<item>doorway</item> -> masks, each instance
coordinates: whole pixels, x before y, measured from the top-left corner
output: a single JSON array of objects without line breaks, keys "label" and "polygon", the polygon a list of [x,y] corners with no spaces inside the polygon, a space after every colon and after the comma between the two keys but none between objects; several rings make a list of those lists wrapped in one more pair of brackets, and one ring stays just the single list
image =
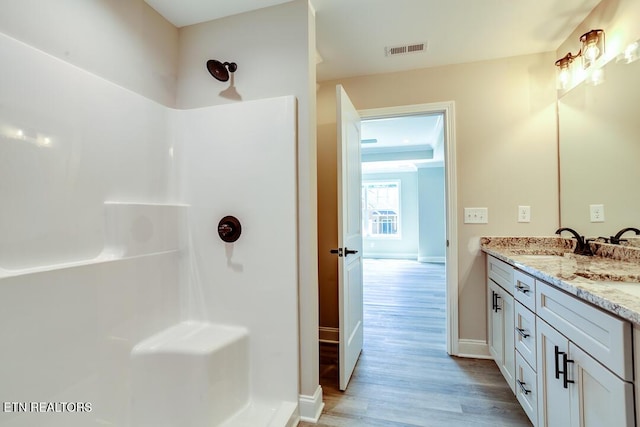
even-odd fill
[{"label": "doorway", "polygon": [[[457,287],[456,206],[455,139],[453,122],[454,114],[454,102],[437,103],[359,111],[357,114],[365,120],[409,116],[440,115],[442,119],[442,127],[440,131],[443,135],[442,142],[438,150],[434,150],[429,157],[433,159],[435,153],[440,152],[439,157],[444,159],[444,188],[445,224],[444,236],[446,249],[444,254],[446,270],[446,349],[448,354],[457,355],[458,345],[457,299],[458,293]],[[320,342],[324,344],[339,344],[338,339],[341,329],[330,326],[333,316],[341,305],[338,300],[338,290],[342,288],[338,286],[334,295],[332,287],[321,288],[321,323],[323,314],[329,321],[320,327]],[[378,216],[376,224],[379,235],[381,231],[388,234],[390,230],[395,232],[396,228],[392,223],[394,218]],[[321,264],[324,256],[330,257],[328,248],[335,248],[335,242],[325,245],[319,240],[319,246],[327,248],[326,255],[324,249],[319,253]],[[361,192],[359,176],[355,191],[343,193],[357,195]],[[332,198],[327,198],[327,207],[332,211]],[[332,269],[321,269],[321,272],[331,273]],[[360,150],[358,146],[358,163],[360,160]],[[321,347],[320,360],[324,356]],[[334,156],[333,152],[329,152],[327,156]],[[330,258],[331,262],[326,264],[330,266],[334,258]],[[337,246],[345,246],[339,241]],[[389,212],[378,212],[378,214],[386,214]],[[402,224],[398,228],[402,233]],[[319,126],[319,133],[324,130]],[[342,165],[339,159],[337,166]],[[339,320],[346,317],[338,316]],[[322,301],[328,302],[322,306]],[[380,225],[386,222],[386,226]]]},{"label": "doorway", "polygon": [[[458,355],[458,319],[457,252],[455,147],[454,102],[447,102],[365,110],[359,111],[363,124],[362,140],[362,152],[363,168],[363,182],[367,182],[368,172],[388,173],[392,167],[396,173],[405,169],[416,170],[418,195],[421,189],[432,194],[434,188],[429,186],[434,176],[440,174],[442,178],[439,201],[425,199],[421,201],[419,196],[417,211],[418,221],[413,233],[403,229],[402,204],[397,207],[397,213],[392,209],[381,209],[378,216],[363,211],[363,230],[376,232],[381,230],[385,233],[396,233],[392,236],[367,236],[363,237],[363,256],[370,257],[380,254],[380,245],[386,248],[387,257],[403,258],[403,251],[413,248],[419,261],[430,262],[444,262],[445,281],[446,285],[445,308],[446,325],[445,330],[446,350],[449,355]],[[373,127],[393,129],[394,120],[410,128],[414,123],[417,129],[421,126],[429,130],[421,133],[406,133],[396,142],[385,141],[383,136],[377,137],[375,133],[368,133],[367,126],[372,123]],[[393,224],[380,228],[381,218]],[[392,178],[388,175],[387,186],[394,189]],[[441,210],[436,215],[432,215],[437,208]],[[399,182],[400,191],[403,185]],[[392,225],[397,221],[397,226]]]}]

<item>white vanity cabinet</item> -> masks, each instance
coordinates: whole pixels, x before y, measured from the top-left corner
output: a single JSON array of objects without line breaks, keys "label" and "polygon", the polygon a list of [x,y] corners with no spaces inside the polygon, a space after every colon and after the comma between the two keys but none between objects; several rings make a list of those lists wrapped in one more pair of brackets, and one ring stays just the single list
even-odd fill
[{"label": "white vanity cabinet", "polygon": [[[635,426],[635,399],[640,399],[634,392],[633,333],[636,339],[636,351],[640,345],[640,327],[632,328],[631,323],[596,307],[492,256],[487,255],[487,273],[489,350],[526,413],[534,426],[554,427],[558,426],[617,427]],[[636,375],[640,376],[640,363],[635,363]]]},{"label": "white vanity cabinet", "polygon": [[512,390],[515,394],[515,367],[514,318],[514,298],[509,291],[512,285],[513,267],[495,258],[487,256],[487,290],[488,312],[488,341],[489,351]]}]

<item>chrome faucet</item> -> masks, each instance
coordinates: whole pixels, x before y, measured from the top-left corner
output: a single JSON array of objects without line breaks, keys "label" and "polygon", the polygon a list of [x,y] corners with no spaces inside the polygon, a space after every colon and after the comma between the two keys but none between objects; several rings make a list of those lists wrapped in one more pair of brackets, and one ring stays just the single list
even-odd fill
[{"label": "chrome faucet", "polygon": [[590,256],[593,256],[593,254],[590,247],[589,242],[585,240],[584,236],[582,236],[574,230],[567,227],[563,227],[556,230],[555,234],[561,235],[562,232],[565,231],[572,233],[577,242],[574,251],[575,254]]},{"label": "chrome faucet", "polygon": [[636,228],[632,227],[628,227],[619,231],[615,236],[611,236],[609,240],[611,244],[618,244],[623,241],[626,241],[626,239],[621,239],[621,236],[625,233],[629,231],[633,231],[636,235],[640,235],[640,230]]}]

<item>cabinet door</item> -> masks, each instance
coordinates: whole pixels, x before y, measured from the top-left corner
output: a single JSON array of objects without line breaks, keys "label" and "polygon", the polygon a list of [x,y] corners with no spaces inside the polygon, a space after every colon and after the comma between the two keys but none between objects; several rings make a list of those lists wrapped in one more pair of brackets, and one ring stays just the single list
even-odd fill
[{"label": "cabinet door", "polygon": [[569,364],[570,378],[574,383],[569,384],[572,401],[571,411],[572,425],[578,427],[623,426],[634,426],[633,391],[633,385],[622,380],[615,375],[574,344],[570,342],[569,357],[574,362]]},{"label": "cabinet door", "polygon": [[502,364],[502,358],[504,346],[503,331],[504,327],[503,323],[502,304],[500,301],[502,293],[500,287],[490,279],[488,279],[488,293],[487,297],[488,303],[488,340],[489,352],[499,366]]},{"label": "cabinet door", "polygon": [[504,337],[503,360],[501,370],[513,393],[515,393],[516,382],[515,381],[515,364],[515,305],[513,296],[503,290],[503,294],[501,299],[502,303],[503,323],[504,327],[503,331]]},{"label": "cabinet door", "polygon": [[563,360],[569,351],[569,344],[567,339],[541,319],[536,318],[537,346],[538,406],[538,426],[554,427],[571,425],[571,396],[569,388],[565,388],[564,379]]},{"label": "cabinet door", "polygon": [[515,394],[515,352],[514,329],[515,325],[514,320],[514,298],[502,288],[490,279],[488,280],[489,337],[489,349],[490,353],[496,362],[511,389]]}]

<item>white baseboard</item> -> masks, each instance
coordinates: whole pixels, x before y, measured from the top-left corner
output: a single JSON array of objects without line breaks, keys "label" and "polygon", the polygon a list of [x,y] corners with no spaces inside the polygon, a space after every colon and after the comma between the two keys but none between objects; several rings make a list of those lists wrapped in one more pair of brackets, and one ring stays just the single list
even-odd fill
[{"label": "white baseboard", "polygon": [[339,343],[339,328],[327,327],[319,327],[319,341],[327,343],[335,343],[335,344]]},{"label": "white baseboard", "polygon": [[319,384],[313,396],[303,395],[299,395],[299,405],[300,419],[306,422],[317,423],[324,407],[324,403],[322,399],[322,389]]},{"label": "white baseboard", "polygon": [[418,258],[418,262],[425,263],[437,263],[444,264],[446,263],[446,259],[444,256],[438,257],[427,256],[423,257],[419,256]]},{"label": "white baseboard", "polygon": [[474,358],[483,359],[493,359],[489,352],[489,348],[487,342],[482,340],[476,340],[460,339],[458,342],[458,357]]}]

